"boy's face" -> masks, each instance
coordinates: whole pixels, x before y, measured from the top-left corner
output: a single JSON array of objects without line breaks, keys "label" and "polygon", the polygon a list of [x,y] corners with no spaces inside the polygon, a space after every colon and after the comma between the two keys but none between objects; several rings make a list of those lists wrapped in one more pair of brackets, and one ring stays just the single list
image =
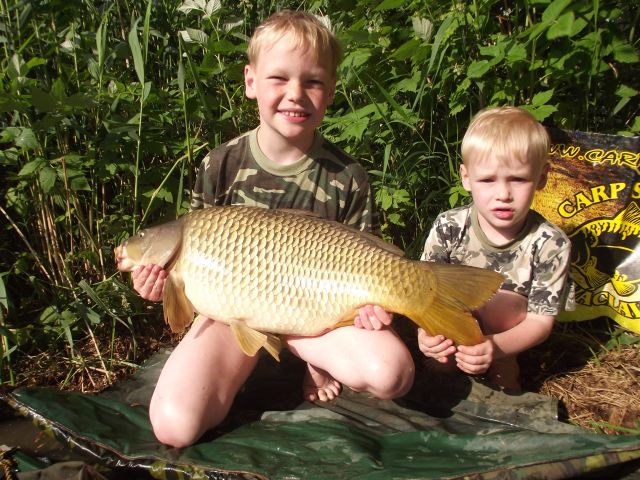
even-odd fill
[{"label": "boy's face", "polygon": [[523,227],[536,190],[543,188],[546,182],[548,163],[542,169],[538,166],[516,162],[507,163],[494,159],[488,159],[480,161],[472,162],[468,165],[461,165],[460,170],[462,183],[465,189],[471,193],[478,215],[481,228],[489,240],[497,244],[502,244],[515,239]]},{"label": "boy's face", "polygon": [[283,140],[305,151],[311,146],[316,128],[321,124],[327,106],[331,104],[335,91],[335,77],[329,66],[329,62],[321,62],[312,51],[296,48],[289,37],[285,36],[274,44],[263,49],[255,65],[246,65],[245,70],[245,79],[246,95],[250,98],[257,100],[260,117],[260,139],[276,145]]}]

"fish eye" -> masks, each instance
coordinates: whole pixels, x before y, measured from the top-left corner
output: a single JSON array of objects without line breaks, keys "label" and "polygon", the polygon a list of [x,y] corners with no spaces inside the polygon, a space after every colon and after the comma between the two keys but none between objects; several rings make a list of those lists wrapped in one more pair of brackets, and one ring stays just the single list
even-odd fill
[{"label": "fish eye", "polygon": [[145,233],[146,232],[142,231],[138,233],[138,235],[140,238],[144,238],[145,234]]}]

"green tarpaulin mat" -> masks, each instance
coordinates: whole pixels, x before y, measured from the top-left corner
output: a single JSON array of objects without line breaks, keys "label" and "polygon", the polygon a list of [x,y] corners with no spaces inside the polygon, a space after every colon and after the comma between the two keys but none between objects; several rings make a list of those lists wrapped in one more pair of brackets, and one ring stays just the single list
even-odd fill
[{"label": "green tarpaulin mat", "polygon": [[[638,475],[640,464],[640,436],[613,436],[593,433],[558,420],[558,403],[553,399],[532,393],[510,394],[496,390],[464,375],[444,376],[435,372],[421,372],[413,389],[406,397],[397,401],[382,401],[346,390],[333,402],[313,404],[301,402],[293,392],[300,388],[301,368],[296,359],[285,357],[280,365],[265,358],[240,394],[227,421],[188,449],[174,449],[161,445],[154,438],[148,418],[147,404],[153,381],[167,354],[159,353],[131,381],[123,382],[99,396],[41,388],[22,388],[0,395],[10,407],[56,437],[65,446],[86,456],[89,463],[109,469],[109,478],[137,478],[130,472],[139,472],[157,478],[308,479],[536,478],[625,478]],[[85,475],[72,478],[97,478]]]}]

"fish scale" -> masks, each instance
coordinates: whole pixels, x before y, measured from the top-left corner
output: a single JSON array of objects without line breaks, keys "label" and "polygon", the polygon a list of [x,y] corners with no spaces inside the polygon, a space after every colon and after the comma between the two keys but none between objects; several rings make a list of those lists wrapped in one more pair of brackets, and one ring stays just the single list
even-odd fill
[{"label": "fish scale", "polygon": [[[335,222],[296,212],[239,206],[209,207],[191,212],[174,222],[149,229],[115,249],[121,271],[142,263],[159,263],[170,270],[164,290],[165,315],[173,330],[180,331],[192,321],[194,312],[236,326],[235,334],[258,332],[269,334],[314,335],[353,321],[359,307],[370,304],[407,316],[431,334],[441,333],[458,343],[473,344],[482,342],[482,334],[471,312],[491,297],[504,278],[497,273],[472,267],[416,261],[404,258],[398,249],[378,238]],[[245,339],[237,338],[242,346]]]},{"label": "fish scale", "polygon": [[[184,272],[184,276],[204,280],[187,284],[186,293],[197,312],[229,322],[242,320],[253,329],[287,334],[293,327],[298,335],[315,335],[337,323],[345,313],[381,297],[396,278],[388,275],[392,261],[383,261],[384,257],[393,257],[390,253],[378,251],[380,269],[376,271],[378,279],[388,278],[386,282],[373,283],[370,263],[373,256],[373,247],[364,243],[349,230],[336,230],[323,224],[319,227],[315,218],[295,214],[290,223],[279,222],[277,216],[265,218],[262,210],[239,209],[236,215],[222,217],[220,222],[214,221],[205,209],[198,215],[191,215],[184,229],[185,252],[176,268]],[[220,269],[195,261],[201,251],[209,258],[216,259],[214,265],[224,264],[226,268]],[[215,242],[216,249],[211,249],[210,235],[227,231],[226,237]],[[256,248],[259,243],[256,239],[264,239],[262,249]],[[211,285],[215,285],[216,295],[211,295]],[[397,255],[388,260],[397,261]],[[191,231],[200,233],[192,236]]]}]

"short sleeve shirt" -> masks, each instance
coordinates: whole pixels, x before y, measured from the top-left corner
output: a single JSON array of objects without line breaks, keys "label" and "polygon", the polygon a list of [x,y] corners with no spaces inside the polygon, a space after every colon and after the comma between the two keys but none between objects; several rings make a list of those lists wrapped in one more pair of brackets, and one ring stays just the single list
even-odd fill
[{"label": "short sleeve shirt", "polygon": [[271,160],[260,150],[257,140],[257,128],[221,145],[208,153],[201,163],[192,193],[191,209],[225,205],[244,205],[277,208],[297,209],[312,212],[323,218],[335,220],[363,231],[379,233],[379,227],[374,200],[367,173],[360,163],[316,132],[315,140],[309,152],[293,164],[281,165]]},{"label": "short sleeve shirt", "polygon": [[506,279],[501,288],[528,297],[528,312],[543,315],[556,315],[563,310],[573,310],[575,307],[573,282],[570,276],[570,241],[564,232],[533,210],[529,212],[525,226],[518,237],[506,245],[496,246],[485,236],[479,224],[476,209],[470,205],[450,210],[439,215],[431,229],[425,244],[421,260],[443,262],[468,265],[493,270],[504,274]]}]

